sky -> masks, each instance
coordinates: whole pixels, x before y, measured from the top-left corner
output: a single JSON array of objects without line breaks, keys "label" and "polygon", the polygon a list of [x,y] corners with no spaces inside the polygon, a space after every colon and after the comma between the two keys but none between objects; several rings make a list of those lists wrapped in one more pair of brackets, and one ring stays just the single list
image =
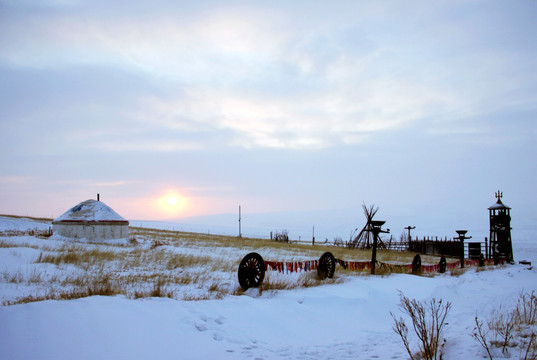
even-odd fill
[{"label": "sky", "polygon": [[354,210],[359,223],[363,219],[361,204],[376,204],[384,217],[402,215],[420,220],[454,218],[464,225],[464,219],[487,217],[487,207],[495,203],[495,191],[502,190],[504,203],[537,223],[537,144],[537,41],[537,2],[533,1],[284,1],[154,1],[0,0],[0,213],[56,218],[80,201],[99,197],[126,219],[161,220],[237,212],[240,204],[243,214]]}]

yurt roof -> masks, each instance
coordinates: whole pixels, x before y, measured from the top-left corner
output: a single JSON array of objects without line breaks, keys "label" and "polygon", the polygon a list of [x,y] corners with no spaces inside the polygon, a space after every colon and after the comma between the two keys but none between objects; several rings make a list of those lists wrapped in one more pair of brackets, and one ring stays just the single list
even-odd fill
[{"label": "yurt roof", "polygon": [[89,199],[78,204],[54,220],[54,222],[119,222],[128,224],[128,221],[115,212],[115,211],[104,203],[100,201]]}]

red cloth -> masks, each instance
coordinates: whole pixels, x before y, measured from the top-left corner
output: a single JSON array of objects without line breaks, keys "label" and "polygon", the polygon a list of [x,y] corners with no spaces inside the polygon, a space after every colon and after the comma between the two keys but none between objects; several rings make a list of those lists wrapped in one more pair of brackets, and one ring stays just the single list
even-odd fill
[{"label": "red cloth", "polygon": [[[265,271],[273,270],[282,273],[289,273],[301,271],[312,271],[317,270],[318,264],[318,260],[308,260],[310,261],[298,262],[287,262],[265,261]],[[350,261],[338,260],[338,263],[344,268],[351,271],[362,271],[371,269],[371,261]],[[407,272],[412,270],[412,264],[401,265],[379,262],[380,267],[391,271],[400,270],[398,271],[406,270]],[[422,272],[437,272],[440,268],[440,264],[435,264],[433,265],[422,265]],[[451,270],[460,267],[460,261],[446,264],[446,270]],[[477,260],[465,260],[465,266],[479,266],[479,261]],[[495,260],[489,259],[485,259],[485,265],[493,265]],[[504,264],[506,262],[501,259],[500,264]]]}]

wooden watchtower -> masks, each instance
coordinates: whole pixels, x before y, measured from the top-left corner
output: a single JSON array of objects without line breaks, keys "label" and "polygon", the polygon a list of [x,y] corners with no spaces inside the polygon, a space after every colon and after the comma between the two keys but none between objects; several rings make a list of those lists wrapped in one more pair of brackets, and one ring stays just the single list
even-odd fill
[{"label": "wooden watchtower", "polygon": [[490,221],[490,256],[497,262],[502,259],[513,263],[513,256],[511,236],[511,229],[510,222],[511,218],[510,213],[511,208],[503,204],[501,200],[503,193],[499,191],[495,194],[497,202],[488,208]]}]

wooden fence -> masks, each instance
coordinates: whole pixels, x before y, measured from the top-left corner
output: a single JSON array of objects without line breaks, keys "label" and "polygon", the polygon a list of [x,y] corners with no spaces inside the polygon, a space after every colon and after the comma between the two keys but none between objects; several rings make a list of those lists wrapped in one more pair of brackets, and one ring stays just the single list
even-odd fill
[{"label": "wooden fence", "polygon": [[[436,236],[426,236],[409,240],[403,238],[397,242],[391,235],[389,238],[382,239],[382,244],[380,248],[397,251],[407,251],[419,253],[426,255],[434,255],[460,258],[462,250],[466,259],[471,259],[475,260],[479,259],[482,253],[485,259],[490,259],[487,239],[479,242],[464,241],[464,249],[462,249],[460,240],[444,238]],[[316,240],[314,244],[321,244],[342,247],[347,247],[350,242],[336,241],[332,242],[327,239],[323,241]],[[312,241],[296,240],[288,240],[289,243],[297,243],[312,244]]]},{"label": "wooden fence", "polygon": [[461,244],[460,240],[434,237],[424,237],[421,239],[412,239],[407,242],[407,250],[413,252],[429,255],[441,255],[453,257],[460,257],[464,251],[464,257],[468,259],[479,259],[482,254],[484,258],[488,258],[488,244],[486,240],[482,242],[464,242],[464,245]]}]

